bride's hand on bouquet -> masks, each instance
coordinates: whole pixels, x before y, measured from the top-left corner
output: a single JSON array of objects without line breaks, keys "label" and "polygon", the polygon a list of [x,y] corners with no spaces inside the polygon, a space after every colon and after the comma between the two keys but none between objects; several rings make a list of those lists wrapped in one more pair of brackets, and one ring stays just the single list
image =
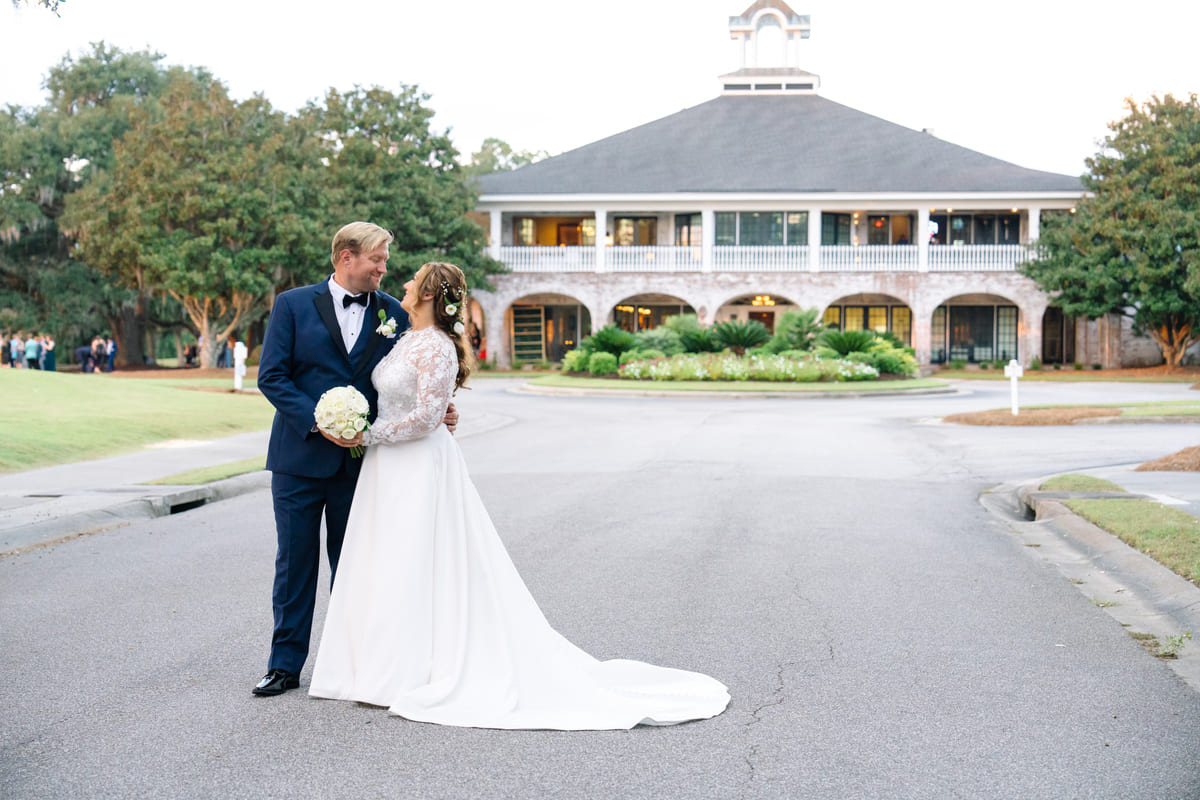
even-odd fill
[{"label": "bride's hand on bouquet", "polygon": [[450,433],[453,434],[457,426],[459,419],[459,414],[453,403],[450,403],[447,408],[447,411],[443,421]]}]

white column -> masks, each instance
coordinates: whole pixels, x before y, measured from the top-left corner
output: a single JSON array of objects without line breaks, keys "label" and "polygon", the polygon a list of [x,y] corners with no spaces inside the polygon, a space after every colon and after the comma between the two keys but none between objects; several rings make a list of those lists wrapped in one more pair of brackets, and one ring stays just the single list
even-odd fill
[{"label": "white column", "polygon": [[929,272],[929,208],[920,208],[917,215],[917,229],[913,234],[918,246],[918,272]]},{"label": "white column", "polygon": [[500,253],[502,230],[502,217],[500,209],[492,209],[490,212],[490,226],[489,255],[496,260],[500,260]]},{"label": "white column", "polygon": [[606,209],[595,209],[595,273],[601,273],[605,272],[605,257],[607,218],[607,214]]},{"label": "white column", "polygon": [[820,255],[822,224],[822,212],[817,209],[809,211],[808,220],[808,253],[809,261],[808,268],[810,272],[820,272]]},{"label": "white column", "polygon": [[702,208],[701,212],[702,220],[702,263],[701,272],[708,273],[713,272],[713,250],[715,239],[715,214],[713,208]]},{"label": "white column", "polygon": [[1040,208],[1031,206],[1028,210],[1028,243],[1032,244],[1036,242],[1040,235]]}]

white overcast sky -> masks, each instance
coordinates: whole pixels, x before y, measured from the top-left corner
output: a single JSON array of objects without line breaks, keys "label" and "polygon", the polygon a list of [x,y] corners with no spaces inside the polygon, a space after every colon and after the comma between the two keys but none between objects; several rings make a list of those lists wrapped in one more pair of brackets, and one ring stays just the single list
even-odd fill
[{"label": "white overcast sky", "polygon": [[[240,99],[259,91],[281,110],[293,111],[331,87],[415,85],[431,96],[435,129],[448,129],[459,150],[469,154],[489,135],[519,148],[556,154],[706,101],[718,94],[717,76],[738,68],[737,53],[728,33],[728,16],[741,13],[751,0],[460,0],[288,0],[190,0],[64,0],[60,18],[38,7],[13,8],[10,0],[0,0],[0,103],[33,106],[44,102],[44,75],[65,56],[100,40],[131,50],[149,47],[166,55],[165,63],[207,66]],[[1142,102],[1152,94],[1200,92],[1200,1],[1023,0],[902,3],[896,0],[794,0],[792,9],[811,16],[812,37],[801,44],[800,67],[821,75],[822,96],[915,129],[931,128],[938,137],[1024,166],[1077,175],[1129,95]]]}]

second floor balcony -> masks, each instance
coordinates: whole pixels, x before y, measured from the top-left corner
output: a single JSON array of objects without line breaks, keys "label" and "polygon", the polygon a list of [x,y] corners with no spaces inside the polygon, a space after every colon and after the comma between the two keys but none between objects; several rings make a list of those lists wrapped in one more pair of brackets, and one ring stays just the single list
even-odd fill
[{"label": "second floor balcony", "polygon": [[1012,272],[1032,257],[1033,247],[1021,244],[931,245],[926,248],[905,245],[739,246],[681,246],[659,245],[625,246],[499,246],[492,253],[515,273],[555,273],[578,272],[623,273],[786,272]]}]

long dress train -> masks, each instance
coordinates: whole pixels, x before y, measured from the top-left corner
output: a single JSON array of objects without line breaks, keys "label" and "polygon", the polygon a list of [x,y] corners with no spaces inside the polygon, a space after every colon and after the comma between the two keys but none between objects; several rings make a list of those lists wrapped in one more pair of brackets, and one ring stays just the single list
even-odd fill
[{"label": "long dress train", "polygon": [[379,415],[367,434],[368,447],[359,479],[310,688],[310,695],[385,706],[393,713],[415,721],[484,728],[584,730],[627,729],[639,724],[670,724],[715,716],[725,709],[730,699],[725,685],[706,675],[624,659],[599,661],[566,640],[549,625],[515,569],[470,478],[458,444],[441,423],[454,386],[458,358],[449,337],[433,327],[408,332],[371,376],[379,394]]}]

